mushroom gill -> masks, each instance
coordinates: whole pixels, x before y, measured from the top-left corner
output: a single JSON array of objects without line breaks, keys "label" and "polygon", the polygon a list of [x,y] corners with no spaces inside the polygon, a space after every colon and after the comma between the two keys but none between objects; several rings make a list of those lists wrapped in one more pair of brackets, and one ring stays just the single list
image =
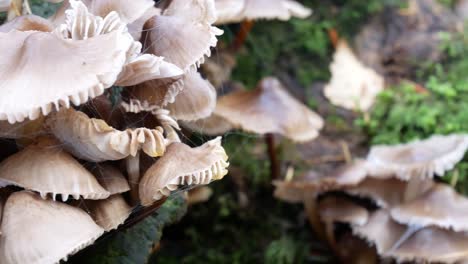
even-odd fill
[{"label": "mushroom gill", "polygon": [[104,231],[103,229],[94,223],[90,216],[80,209],[63,203],[49,200],[44,200],[34,193],[24,191],[11,194],[7,200],[4,209],[3,219],[1,224],[1,228],[3,235],[0,236],[0,258],[3,264],[13,264],[22,263],[41,264],[58,263],[62,260],[66,260],[68,256],[73,254],[93,243]]},{"label": "mushroom gill", "polygon": [[100,185],[110,193],[110,195],[118,194],[130,191],[130,186],[127,180],[123,174],[116,168],[108,164],[97,164],[90,170],[96,178]]},{"label": "mushroom gill", "polygon": [[39,192],[44,199],[50,194],[55,201],[56,195],[60,195],[62,200],[66,201],[70,195],[75,199],[82,197],[86,199],[106,199],[110,194],[98,182],[94,176],[88,171],[70,155],[62,149],[58,143],[53,140],[48,139],[44,139],[36,143],[29,146],[0,163],[0,184],[4,186],[8,185],[12,185]]},{"label": "mushroom gill", "polygon": [[164,153],[166,146],[166,141],[163,135],[163,129],[159,127],[155,129],[141,128],[129,128],[123,131],[116,130],[100,119],[89,118],[86,114],[72,109],[65,109],[50,116],[46,121],[48,128],[54,136],[64,144],[64,148],[77,157],[90,161],[98,162],[110,160],[118,160],[126,158],[128,156],[135,156],[140,149],[150,156],[155,157],[160,156]]},{"label": "mushroom gill", "polygon": [[210,183],[211,181],[221,179],[227,174],[228,158],[224,150],[221,146],[221,137],[215,139],[207,142],[200,147],[192,148],[182,143],[175,142],[168,146],[166,153],[152,166],[146,171],[139,184],[139,192],[141,204],[145,206],[151,205],[152,203],[170,195],[171,191],[175,191],[179,186],[188,185],[201,185]]}]

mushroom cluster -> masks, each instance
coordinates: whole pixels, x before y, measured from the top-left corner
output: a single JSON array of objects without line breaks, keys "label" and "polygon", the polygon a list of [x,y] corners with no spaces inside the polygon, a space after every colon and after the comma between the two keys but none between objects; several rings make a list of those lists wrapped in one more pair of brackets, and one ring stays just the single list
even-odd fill
[{"label": "mushroom cluster", "polygon": [[[468,199],[457,193],[451,186],[436,180],[454,167],[464,156],[468,148],[468,135],[462,134],[445,135],[435,135],[427,139],[393,146],[373,146],[365,160],[357,160],[340,168],[333,173],[325,175],[310,172],[290,180],[275,181],[275,196],[283,201],[304,203],[309,220],[314,228],[330,245],[339,254],[342,243],[348,240],[350,234],[365,241],[375,250],[375,254],[384,259],[393,259],[399,262],[415,262],[459,263],[468,260],[468,239],[466,222],[468,218]],[[344,224],[346,228],[338,228]]]},{"label": "mushroom cluster", "polygon": [[28,7],[28,1],[0,2],[0,11],[7,10],[13,14],[6,23],[0,26],[0,45],[5,54],[0,59],[0,89],[3,95],[0,99],[0,175],[2,219],[0,227],[0,263],[57,263],[93,243],[104,233],[118,228],[128,220],[140,218],[140,211],[157,209],[170,194],[188,186],[206,185],[227,175],[228,159],[219,137],[197,147],[190,146],[180,141],[178,120],[192,121],[209,116],[215,107],[216,91],[197,71],[223,31],[211,25],[217,20],[214,0],[174,0],[164,9],[157,8],[152,0],[124,0],[114,1],[82,0],[65,0],[55,14],[48,18],[42,18],[18,7]]}]

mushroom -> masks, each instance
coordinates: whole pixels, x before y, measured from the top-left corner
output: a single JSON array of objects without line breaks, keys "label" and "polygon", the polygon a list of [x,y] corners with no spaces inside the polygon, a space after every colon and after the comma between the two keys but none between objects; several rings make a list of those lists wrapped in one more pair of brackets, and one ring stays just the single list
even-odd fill
[{"label": "mushroom", "polygon": [[84,202],[85,203],[84,207],[89,211],[89,213],[96,223],[100,226],[106,231],[110,231],[117,228],[119,225],[123,224],[132,212],[132,208],[128,205],[121,194],[115,194],[104,200],[97,200],[93,201],[89,200]]},{"label": "mushroom", "polygon": [[[181,71],[176,67],[165,62],[155,56],[139,56],[141,44],[133,40],[125,25],[119,18],[117,13],[111,12],[104,18],[93,16],[81,2],[70,0],[71,9],[66,11],[66,21],[51,32],[25,31],[11,31],[4,33],[0,32],[0,47],[9,51],[8,56],[3,56],[0,61],[0,88],[8,91],[0,100],[0,120],[7,120],[11,123],[22,121],[26,118],[35,119],[41,114],[46,115],[50,113],[53,107],[57,109],[62,107],[69,108],[71,102],[76,105],[82,104],[89,99],[100,95],[108,88],[121,79],[125,80],[124,84],[131,84],[155,77],[167,78],[167,75],[160,75],[161,72],[171,75],[180,75]],[[134,74],[135,80],[129,78],[128,73]],[[27,79],[20,77],[24,75],[29,75]],[[30,83],[36,84],[32,90]],[[39,47],[42,52],[35,52]],[[171,69],[170,73],[166,68]]]},{"label": "mushroom", "polygon": [[53,135],[64,144],[64,148],[77,157],[90,161],[99,162],[109,160],[118,160],[126,158],[128,156],[135,156],[140,149],[150,156],[155,157],[160,156],[164,153],[166,146],[166,141],[164,137],[162,128],[151,129],[145,128],[127,129],[123,131],[116,130],[108,125],[103,120],[90,118],[84,113],[71,109],[65,109],[52,115],[47,119],[46,124]]},{"label": "mushroom", "polygon": [[42,139],[38,143],[30,145],[21,151],[11,156],[0,163],[0,184],[4,186],[8,185],[12,185],[35,191],[40,193],[41,197],[45,198],[50,194],[55,201],[57,194],[61,195],[62,200],[66,201],[70,195],[75,199],[82,197],[86,199],[106,199],[110,194],[97,181],[95,177],[80,164],[70,155],[60,148],[60,145],[52,139]]},{"label": "mushroom", "polygon": [[186,72],[193,70],[204,62],[204,57],[211,55],[210,48],[216,46],[217,40],[216,36],[222,35],[223,31],[210,25],[216,21],[216,13],[214,5],[214,0],[172,0],[168,8],[163,11],[162,15],[156,15],[149,19],[145,24],[142,38],[145,49],[149,53],[163,57],[168,61],[178,66]]},{"label": "mushroom", "polygon": [[66,260],[68,256],[73,254],[91,244],[105,231],[93,222],[90,216],[80,209],[63,203],[49,200],[44,200],[34,193],[24,191],[12,193],[7,200],[4,208],[1,228],[3,235],[0,236],[0,258],[4,264],[30,263],[39,264],[58,263],[62,260]]},{"label": "mushroom", "polygon": [[213,189],[207,186],[201,186],[190,190],[187,192],[188,196],[187,201],[189,205],[191,205],[208,201],[211,197],[213,193]]},{"label": "mushroom", "polygon": [[404,200],[404,194],[408,183],[395,178],[383,179],[377,179],[368,177],[357,185],[343,189],[343,193],[344,192],[351,195],[370,199],[376,203],[376,205],[382,208],[390,208],[397,205],[401,204]]},{"label": "mushroom", "polygon": [[440,263],[453,263],[468,259],[468,235],[465,233],[457,233],[435,227],[430,227],[418,231],[405,241],[397,248],[385,255],[393,257],[400,263],[407,262],[418,262],[431,263],[435,262]]},{"label": "mushroom", "polygon": [[274,194],[279,199],[292,202],[297,202],[302,201],[303,193],[314,193],[319,194],[327,191],[343,189],[350,186],[355,186],[364,180],[367,176],[366,166],[364,161],[358,160],[353,163],[344,165],[336,170],[329,174],[320,174],[310,171],[301,177],[296,177],[289,181],[280,181],[278,180],[272,181],[276,188]]},{"label": "mushroom", "polygon": [[238,23],[244,20],[272,19],[276,19],[284,21],[291,19],[292,17],[305,18],[311,15],[312,11],[298,2],[291,0],[220,0],[216,0],[216,9],[218,12],[218,17],[216,24]]},{"label": "mushroom", "polygon": [[112,195],[126,192],[130,190],[130,186],[124,175],[116,168],[108,164],[97,164],[94,168],[90,170],[96,178],[100,185],[105,189]]},{"label": "mushroom", "polygon": [[435,184],[431,189],[415,199],[399,205],[391,209],[391,215],[394,220],[400,223],[408,225],[421,227],[434,226],[441,228],[451,229],[458,232],[468,231],[468,199],[461,195],[456,193],[450,186],[443,184]]},{"label": "mushroom", "polygon": [[44,118],[39,118],[32,121],[28,120],[18,123],[11,124],[6,121],[0,121],[0,138],[5,138],[18,139],[25,138],[32,139],[38,136],[44,135],[46,132],[43,125],[44,123]]},{"label": "mushroom", "polygon": [[377,96],[384,88],[384,78],[372,69],[367,67],[360,62],[351,49],[345,41],[340,41],[337,46],[330,69],[332,74],[331,80],[324,88],[324,95],[334,104],[350,110],[361,111],[367,112],[373,104]]},{"label": "mushroom", "polygon": [[450,135],[434,135],[427,139],[414,141],[409,143],[389,146],[383,145],[373,146],[370,151],[367,158],[369,166],[370,174],[377,176],[393,174],[398,178],[407,181],[413,177],[422,179],[427,178],[431,179],[434,175],[443,176],[446,171],[452,169],[463,157],[468,148],[468,136],[460,134],[454,134]]},{"label": "mushroom", "polygon": [[185,74],[183,78],[184,88],[177,96],[175,102],[168,104],[165,108],[169,110],[171,114],[171,116],[178,120],[191,121],[205,118],[211,115],[215,108],[216,104],[216,89],[206,80],[204,80],[198,72],[191,72]]},{"label": "mushroom", "polygon": [[335,223],[333,222],[349,223],[352,225],[361,226],[367,223],[369,215],[366,209],[354,203],[347,199],[334,196],[328,196],[319,201],[318,205],[318,209],[320,217],[325,223]]},{"label": "mushroom", "polygon": [[406,231],[406,227],[393,221],[388,212],[384,208],[376,211],[371,214],[367,223],[361,226],[354,226],[352,231],[355,235],[364,239],[375,246],[379,255],[382,255],[393,247]]},{"label": "mushroom", "polygon": [[259,134],[266,134],[273,133],[280,134],[296,142],[303,142],[311,140],[318,136],[318,132],[324,125],[322,118],[302,104],[286,92],[279,80],[273,77],[267,77],[260,82],[255,90],[249,91],[236,91],[218,99],[214,115],[225,119],[235,127],[249,132],[253,132]]},{"label": "mushroom", "polygon": [[206,118],[193,121],[182,121],[181,124],[182,126],[199,133],[209,135],[220,135],[225,133],[233,129],[234,129],[233,125],[223,118],[214,114]]},{"label": "mushroom", "polygon": [[144,207],[152,204],[152,203],[170,195],[171,191],[175,191],[180,185],[198,185],[207,184],[214,180],[222,179],[227,173],[227,156],[224,150],[221,146],[221,137],[215,139],[207,142],[200,147],[192,148],[182,143],[175,142],[168,146],[165,154],[152,166],[146,171],[139,184],[139,194],[141,203]]}]

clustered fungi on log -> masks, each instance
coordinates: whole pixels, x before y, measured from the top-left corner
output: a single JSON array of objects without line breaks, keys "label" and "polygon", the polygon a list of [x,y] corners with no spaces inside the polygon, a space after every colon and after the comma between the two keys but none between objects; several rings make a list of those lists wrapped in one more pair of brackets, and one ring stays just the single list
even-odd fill
[{"label": "clustered fungi on log", "polygon": [[[339,252],[342,238],[349,239],[348,234],[364,239],[382,259],[394,259],[399,262],[413,261],[447,263],[468,261],[468,241],[466,220],[468,219],[468,199],[459,194],[450,186],[436,181],[434,177],[441,177],[461,160],[468,149],[468,134],[454,134],[445,136],[435,135],[427,139],[393,146],[373,146],[365,160],[357,160],[328,175],[321,175],[311,172],[291,180],[275,181],[275,196],[282,200],[295,203],[304,203],[310,221],[315,230],[320,233],[323,229],[322,237],[327,240],[335,251]],[[345,234],[335,228],[338,223],[347,224],[350,231]]]},{"label": "clustered fungi on log", "polygon": [[[174,0],[163,11],[155,6],[152,0],[128,1],[66,0],[52,17],[47,19],[30,14],[27,1],[0,2],[0,10],[12,12],[9,21],[0,26],[0,47],[5,51],[0,59],[0,88],[3,92],[0,102],[0,137],[15,143],[18,149],[0,162],[0,176],[2,215],[0,242],[0,263],[57,263],[93,243],[105,232],[116,229],[126,221],[137,220],[149,213],[142,206],[154,211],[171,193],[187,186],[206,185],[227,175],[228,159],[219,137],[193,148],[180,141],[178,120],[192,121],[209,116],[216,106],[216,90],[196,72],[223,31],[211,25],[217,20],[214,0]],[[111,102],[113,94],[119,89],[123,90],[121,96]]]}]

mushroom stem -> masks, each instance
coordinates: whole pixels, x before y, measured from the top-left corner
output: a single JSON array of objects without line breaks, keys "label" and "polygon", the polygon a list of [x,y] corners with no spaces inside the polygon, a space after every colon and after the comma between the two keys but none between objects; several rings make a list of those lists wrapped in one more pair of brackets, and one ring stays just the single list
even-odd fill
[{"label": "mushroom stem", "polygon": [[265,139],[267,146],[269,159],[270,161],[270,175],[272,179],[279,179],[280,171],[280,165],[277,156],[275,145],[274,135],[270,133],[265,134]]},{"label": "mushroom stem", "polygon": [[131,156],[131,155],[126,158],[126,167],[128,176],[128,180],[130,187],[130,192],[131,200],[132,204],[137,204],[139,200],[139,195],[138,191],[140,178],[141,177],[140,172],[140,152],[138,152],[136,156]]},{"label": "mushroom stem", "polygon": [[232,50],[235,52],[237,52],[244,44],[254,24],[254,21],[250,20],[246,20],[241,23],[240,28],[236,35],[235,39],[232,45]]},{"label": "mushroom stem", "polygon": [[23,14],[30,15],[32,14],[32,11],[30,5],[29,0],[24,0],[23,3]]},{"label": "mushroom stem", "polygon": [[10,4],[10,7],[8,13],[7,20],[10,21],[17,17],[22,15],[22,0],[12,0]]},{"label": "mushroom stem", "polygon": [[326,233],[320,220],[319,214],[318,213],[317,198],[315,193],[305,193],[304,195],[304,199],[303,201],[308,220],[317,236],[323,241],[328,241],[328,237]]},{"label": "mushroom stem", "polygon": [[330,40],[333,46],[334,47],[336,48],[340,39],[337,30],[334,28],[329,28],[327,32]]},{"label": "mushroom stem", "polygon": [[343,156],[347,164],[353,163],[352,162],[352,156],[350,151],[349,148],[348,144],[344,141],[340,141],[341,149],[342,147]]}]

